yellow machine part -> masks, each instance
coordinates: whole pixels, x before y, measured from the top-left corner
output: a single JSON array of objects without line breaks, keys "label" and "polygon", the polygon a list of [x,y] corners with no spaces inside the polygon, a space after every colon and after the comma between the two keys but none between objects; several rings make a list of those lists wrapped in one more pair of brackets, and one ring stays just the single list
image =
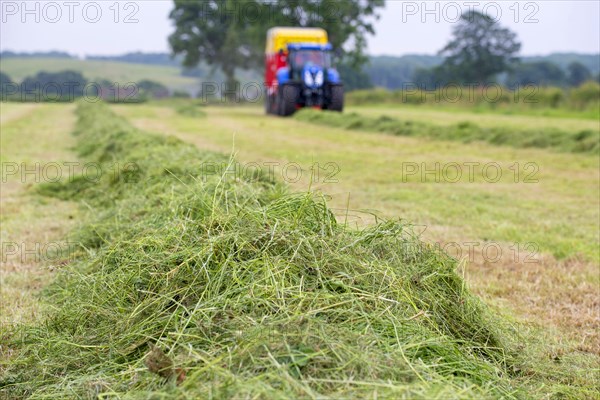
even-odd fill
[{"label": "yellow machine part", "polygon": [[328,38],[327,33],[324,29],[318,28],[279,27],[275,27],[268,30],[267,34],[266,53],[271,54],[279,52],[279,50],[287,51],[287,45],[291,43],[322,44],[328,44]]}]

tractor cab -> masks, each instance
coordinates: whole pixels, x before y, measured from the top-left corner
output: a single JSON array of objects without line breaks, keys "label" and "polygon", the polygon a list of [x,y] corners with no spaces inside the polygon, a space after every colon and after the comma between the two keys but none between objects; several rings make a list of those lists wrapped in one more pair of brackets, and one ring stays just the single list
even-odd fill
[{"label": "tractor cab", "polygon": [[332,46],[329,44],[324,45],[304,44],[290,44],[288,47],[288,57],[291,68],[301,68],[308,64],[314,65],[324,69],[331,68],[331,52]]},{"label": "tractor cab", "polygon": [[290,44],[288,47],[288,57],[290,69],[290,73],[292,80],[302,82],[304,87],[308,89],[315,90],[323,86],[325,80],[326,74],[331,67],[331,45],[297,44]]}]

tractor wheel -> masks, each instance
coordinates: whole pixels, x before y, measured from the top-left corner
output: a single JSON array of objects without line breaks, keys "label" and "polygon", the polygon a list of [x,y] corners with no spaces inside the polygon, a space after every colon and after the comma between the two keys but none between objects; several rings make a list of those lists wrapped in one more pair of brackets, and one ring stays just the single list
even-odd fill
[{"label": "tractor wheel", "polygon": [[275,114],[275,115],[279,114],[279,96],[275,93],[270,95],[269,94],[265,94],[265,110],[266,114]]},{"label": "tractor wheel", "polygon": [[278,105],[278,115],[283,116],[289,116],[293,114],[296,110],[296,105],[299,93],[298,87],[296,85],[288,84],[284,84],[279,87],[278,97],[277,99]]},{"label": "tractor wheel", "polygon": [[331,101],[327,108],[333,111],[342,112],[344,105],[344,89],[343,85],[332,85],[331,88]]},{"label": "tractor wheel", "polygon": [[265,91],[264,96],[265,113],[267,114],[271,114],[272,112],[272,96],[269,95],[267,91]]}]

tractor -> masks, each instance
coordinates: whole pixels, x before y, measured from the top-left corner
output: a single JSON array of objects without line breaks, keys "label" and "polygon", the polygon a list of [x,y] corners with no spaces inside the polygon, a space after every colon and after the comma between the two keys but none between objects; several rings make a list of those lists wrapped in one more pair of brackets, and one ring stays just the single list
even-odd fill
[{"label": "tractor", "polygon": [[342,112],[344,103],[344,88],[337,70],[332,67],[332,47],[329,43],[326,31],[319,28],[297,28],[277,27],[269,29],[267,36],[265,79],[265,113],[283,116],[290,116],[298,109],[307,107]]}]

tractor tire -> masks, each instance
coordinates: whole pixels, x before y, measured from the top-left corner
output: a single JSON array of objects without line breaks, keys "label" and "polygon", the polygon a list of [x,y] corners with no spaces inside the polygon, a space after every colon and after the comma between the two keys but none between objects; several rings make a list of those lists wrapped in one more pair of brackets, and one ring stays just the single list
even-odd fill
[{"label": "tractor tire", "polygon": [[278,115],[283,116],[289,116],[293,114],[296,110],[296,106],[299,95],[299,89],[296,85],[290,84],[282,84],[279,88],[277,99],[278,107]]},{"label": "tractor tire", "polygon": [[271,95],[265,94],[265,110],[266,114],[271,114],[275,115],[279,114],[279,101],[277,93],[275,93]]},{"label": "tractor tire", "polygon": [[331,91],[331,96],[330,103],[327,108],[329,110],[338,112],[342,112],[344,107],[344,89],[343,85],[332,85],[330,89]]},{"label": "tractor tire", "polygon": [[272,112],[272,96],[269,95],[267,91],[265,91],[264,94],[264,99],[265,113],[267,114],[271,114]]}]

